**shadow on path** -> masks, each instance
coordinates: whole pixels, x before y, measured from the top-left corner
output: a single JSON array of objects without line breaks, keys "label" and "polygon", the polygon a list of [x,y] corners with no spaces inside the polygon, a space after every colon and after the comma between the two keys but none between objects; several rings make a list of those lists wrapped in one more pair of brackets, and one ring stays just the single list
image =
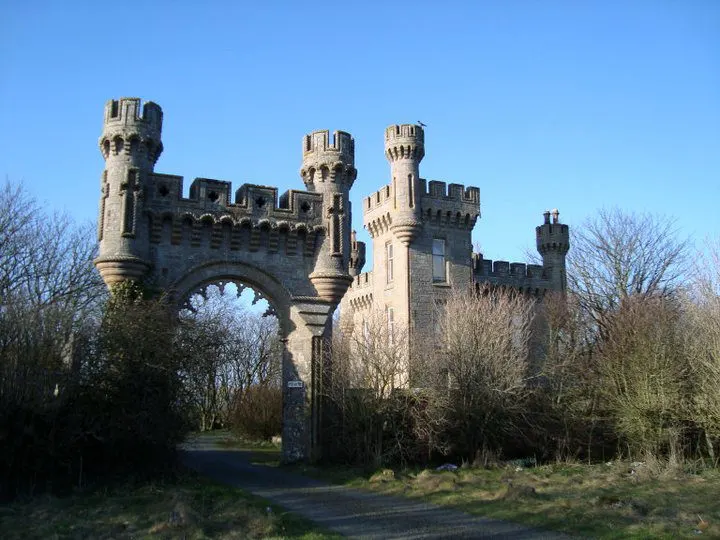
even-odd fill
[{"label": "shadow on path", "polygon": [[251,451],[219,449],[212,438],[201,437],[183,445],[180,455],[184,464],[202,474],[219,482],[237,487],[266,499],[341,535],[357,538],[410,539],[457,538],[535,539],[548,538],[571,538],[558,533],[540,531],[512,523],[473,516],[463,512],[419,501],[361,491],[356,489],[326,483],[277,468],[250,463]]}]

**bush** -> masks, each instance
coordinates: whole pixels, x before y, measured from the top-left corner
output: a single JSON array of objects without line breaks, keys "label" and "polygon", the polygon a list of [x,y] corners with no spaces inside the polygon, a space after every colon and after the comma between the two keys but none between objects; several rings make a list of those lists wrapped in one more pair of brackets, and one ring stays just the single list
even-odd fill
[{"label": "bush", "polygon": [[269,441],[272,437],[281,433],[282,425],[282,389],[276,386],[268,385],[256,385],[248,388],[235,407],[231,421],[232,429],[239,434],[251,439]]},{"label": "bush", "polygon": [[[71,348],[57,324],[52,324],[49,311],[35,312],[35,323],[0,351],[0,441],[4,453],[0,462],[0,496],[5,499],[45,491],[60,493],[89,482],[104,482],[118,478],[155,476],[173,467],[176,444],[184,438],[186,431],[182,396],[172,349],[167,345],[173,322],[163,305],[157,302],[138,300],[127,304],[110,302],[102,326],[75,330]],[[2,324],[10,325],[6,311]],[[20,317],[17,309],[12,317]]]}]

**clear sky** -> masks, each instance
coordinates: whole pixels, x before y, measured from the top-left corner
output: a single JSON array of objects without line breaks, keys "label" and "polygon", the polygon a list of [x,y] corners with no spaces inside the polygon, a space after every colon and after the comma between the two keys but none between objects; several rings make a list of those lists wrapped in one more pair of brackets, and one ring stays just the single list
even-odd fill
[{"label": "clear sky", "polygon": [[347,130],[355,137],[358,178],[352,192],[354,227],[362,231],[361,199],[389,181],[389,168],[383,154],[383,131],[388,124],[422,121],[426,124],[426,156],[421,166],[422,176],[481,188],[482,217],[473,234],[487,258],[521,260],[534,241],[534,229],[545,209],[559,207],[562,221],[576,225],[604,205],[676,216],[681,231],[699,239],[720,234],[720,0],[528,1],[391,1],[323,2],[303,1],[203,2],[173,1],[123,2],[6,0],[0,4],[0,175],[20,182],[51,207],[65,209],[79,220],[95,220],[103,162],[97,147],[106,99],[133,95],[159,103],[164,109],[163,152],[155,170],[185,176],[185,191],[195,176],[233,181],[233,190],[246,182],[300,189],[301,136],[315,129]]}]

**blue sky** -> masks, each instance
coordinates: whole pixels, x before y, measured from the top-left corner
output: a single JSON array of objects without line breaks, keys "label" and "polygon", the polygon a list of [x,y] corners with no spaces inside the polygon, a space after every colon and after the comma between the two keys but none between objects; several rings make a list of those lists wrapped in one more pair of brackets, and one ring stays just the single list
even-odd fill
[{"label": "blue sky", "polygon": [[0,175],[20,182],[52,208],[65,209],[79,220],[95,220],[103,162],[97,147],[105,100],[133,95],[158,102],[164,108],[164,153],[155,170],[185,176],[185,190],[196,175],[233,181],[233,190],[246,182],[300,189],[301,136],[315,129],[347,130],[355,136],[358,179],[352,192],[354,228],[362,230],[361,199],[389,181],[389,168],[383,155],[383,129],[389,124],[422,121],[427,125],[422,177],[481,187],[482,215],[473,235],[487,258],[521,260],[534,241],[534,230],[545,208],[559,207],[562,221],[576,226],[603,205],[675,216],[682,232],[698,239],[720,235],[720,0],[535,1],[253,2],[137,2],[49,2],[5,0],[0,11]]}]

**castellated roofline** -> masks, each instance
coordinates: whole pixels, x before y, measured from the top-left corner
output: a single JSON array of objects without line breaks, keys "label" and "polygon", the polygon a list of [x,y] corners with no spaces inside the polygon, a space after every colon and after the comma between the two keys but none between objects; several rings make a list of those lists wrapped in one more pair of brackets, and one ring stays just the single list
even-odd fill
[{"label": "castellated roofline", "polygon": [[415,124],[393,124],[395,125],[388,126],[385,131],[385,138],[386,146],[392,146],[390,145],[412,142],[420,144],[424,144],[424,131],[422,126]]},{"label": "castellated roofline", "polygon": [[344,131],[334,131],[333,136],[331,141],[329,130],[318,130],[303,136],[303,160],[309,159],[328,158],[344,162],[347,164],[354,164],[355,151],[354,144],[354,140],[350,134]]},{"label": "castellated roofline", "polygon": [[104,122],[106,126],[117,125],[128,126],[134,124],[143,125],[155,130],[159,133],[162,128],[163,115],[161,107],[157,104],[151,101],[145,102],[143,105],[140,98],[132,97],[123,97],[118,100],[107,100],[105,108]]},{"label": "castellated roofline", "polygon": [[472,253],[473,265],[473,277],[475,282],[520,289],[545,291],[552,288],[552,284],[546,273],[546,271],[542,265],[486,259],[479,253]]},{"label": "castellated roofline", "polygon": [[[460,184],[451,184],[448,186],[445,182],[433,180],[428,182],[421,178],[420,180],[422,192],[421,199],[435,199],[439,201],[449,202],[466,203],[477,206],[479,211],[480,197],[480,189],[472,186],[466,187]],[[363,204],[363,212],[366,214],[374,210],[387,205],[392,201],[392,189],[391,185],[386,185],[376,192],[365,198]]]},{"label": "castellated roofline", "polygon": [[289,190],[278,197],[278,188],[252,184],[244,184],[237,189],[233,201],[231,197],[231,182],[197,177],[191,184],[189,198],[182,197],[183,187],[183,177],[173,175],[152,173],[148,187],[147,208],[150,213],[166,215],[193,216],[198,219],[209,216],[216,222],[227,219],[237,224],[242,222],[255,223],[265,221],[271,226],[287,225],[292,228],[301,225],[307,228],[322,226],[322,194],[303,191]]},{"label": "castellated roofline", "polygon": [[401,160],[413,160],[419,163],[425,155],[424,142],[424,130],[420,125],[408,124],[401,124],[399,125],[392,125],[385,129],[385,155],[390,162]]}]

